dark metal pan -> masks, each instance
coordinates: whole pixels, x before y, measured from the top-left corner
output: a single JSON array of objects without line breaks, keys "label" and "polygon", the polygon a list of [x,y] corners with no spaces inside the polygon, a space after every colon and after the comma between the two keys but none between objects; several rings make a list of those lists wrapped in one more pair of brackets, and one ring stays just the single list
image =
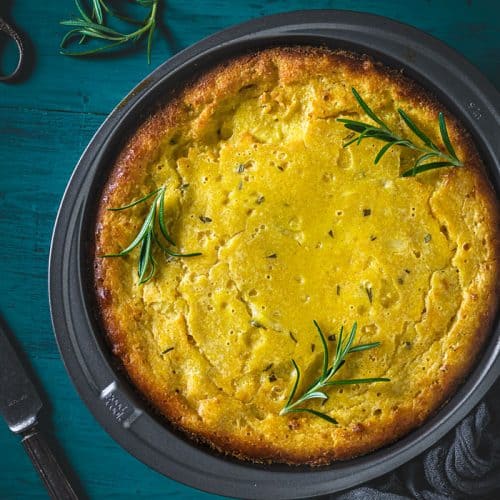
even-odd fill
[{"label": "dark metal pan", "polygon": [[191,486],[222,495],[252,498],[299,498],[325,494],[351,487],[388,472],[424,451],[457,424],[481,399],[500,373],[500,331],[498,321],[474,370],[452,398],[422,426],[394,444],[362,457],[316,469],[278,465],[256,465],[225,457],[194,443],[169,427],[136,392],[110,354],[95,309],[92,281],[92,254],[95,212],[100,195],[114,158],[127,137],[157,106],[176,92],[184,83],[215,64],[229,57],[268,46],[301,44],[320,45],[366,53],[394,68],[400,69],[430,90],[463,122],[472,134],[497,192],[500,186],[500,96],[482,74],[458,54],[437,40],[411,27],[377,16],[346,11],[317,10],[290,13],[260,18],[220,32],[183,51],[163,64],[133,90],[107,118],[87,147],[75,169],[62,200],[53,233],[49,269],[49,286],[52,321],[60,351],[69,374],[82,398],[100,423],[117,442],[136,457],[161,473]]}]

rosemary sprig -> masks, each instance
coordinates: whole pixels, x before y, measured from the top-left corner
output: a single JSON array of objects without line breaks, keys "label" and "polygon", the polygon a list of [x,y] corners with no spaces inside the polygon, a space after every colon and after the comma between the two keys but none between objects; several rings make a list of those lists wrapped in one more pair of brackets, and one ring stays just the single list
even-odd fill
[{"label": "rosemary sprig", "polygon": [[[139,285],[147,282],[155,275],[157,263],[152,252],[154,243],[165,253],[173,257],[192,257],[202,255],[198,252],[194,253],[183,254],[175,252],[166,246],[165,242],[173,246],[177,246],[166,229],[164,210],[164,197],[166,188],[164,186],[128,204],[117,208],[109,208],[110,211],[119,211],[129,209],[154,197],[154,199],[141,227],[136,236],[129,245],[118,253],[102,255],[103,258],[118,257],[122,257],[127,255],[141,243],[139,258],[138,267]],[[160,229],[158,234],[157,227]]]},{"label": "rosemary sprig", "polygon": [[[72,28],[63,38],[60,45],[61,54],[71,56],[85,56],[102,52],[127,43],[134,43],[147,36],[147,59],[150,64],[153,34],[157,23],[156,19],[159,0],[133,0],[138,5],[150,9],[147,17],[143,20],[134,19],[116,12],[108,6],[105,0],[91,0],[91,12],[88,13],[81,0],[74,0],[81,17],[60,21],[62,25]],[[112,17],[137,26],[135,30],[125,33],[120,32],[106,25],[106,17]],[[88,38],[100,41],[101,45],[95,48],[84,50],[70,51],[65,48],[77,40],[80,45],[86,42]]]},{"label": "rosemary sprig", "polygon": [[[376,125],[349,119],[340,118],[336,121],[343,123],[345,128],[359,134],[346,142],[342,147],[346,147],[354,143],[360,144],[362,140],[369,138],[387,142],[379,151],[374,160],[375,166],[391,147],[398,146],[409,148],[420,153],[412,168],[402,173],[402,177],[409,177],[430,170],[443,167],[460,167],[464,164],[459,160],[450,141],[443,112],[439,113],[438,120],[441,138],[447,153],[443,152],[416,124],[401,108],[397,110],[404,123],[424,144],[419,145],[407,138],[401,136],[392,130],[368,105],[361,97],[353,86],[352,92],[358,103],[365,113],[374,121]],[[435,160],[430,162],[426,160]]]},{"label": "rosemary sprig", "polygon": [[281,410],[279,414],[284,415],[290,413],[306,412],[321,418],[331,423],[335,424],[339,423],[333,418],[324,412],[301,406],[304,402],[314,399],[328,400],[328,396],[324,391],[324,389],[332,386],[391,381],[387,378],[338,379],[331,381],[333,377],[345,363],[347,355],[353,353],[379,347],[381,342],[353,345],[357,328],[357,322],[354,323],[350,333],[345,341],[343,337],[343,327],[341,327],[338,337],[334,358],[330,367],[329,364],[329,356],[327,343],[324,335],[316,321],[313,321],[321,340],[323,351],[323,359],[321,375],[297,398],[293,402],[301,377],[300,370],[294,359],[291,360],[296,373],[296,378],[289,397],[286,404]]}]

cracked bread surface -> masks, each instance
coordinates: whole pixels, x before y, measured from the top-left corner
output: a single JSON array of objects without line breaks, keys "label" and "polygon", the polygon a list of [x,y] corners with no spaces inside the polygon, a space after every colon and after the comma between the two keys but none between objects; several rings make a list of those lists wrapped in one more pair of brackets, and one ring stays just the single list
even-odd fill
[{"label": "cracked bread surface", "polygon": [[[148,401],[175,426],[220,451],[248,460],[318,465],[360,455],[392,442],[423,423],[451,394],[469,372],[488,335],[498,302],[498,203],[467,130],[431,95],[412,81],[365,56],[320,48],[285,47],[265,50],[231,60],[196,78],[134,132],[118,157],[103,192],[96,227],[95,288],[105,333],[131,380]],[[437,169],[406,179],[399,175],[413,165],[413,152],[393,147],[376,166],[372,161],[383,143],[370,139],[343,149],[349,131],[335,119],[345,117],[370,121],[351,95],[352,86],[389,125],[409,136],[396,111],[401,107],[439,145],[438,111],[445,112],[451,141],[465,167]],[[312,321],[320,323],[332,352],[340,326],[359,325],[356,343],[382,342],[379,348],[350,355],[338,376],[342,378],[390,377],[390,382],[329,388],[327,403],[310,401],[306,406],[326,412],[338,421],[338,426],[307,414],[279,415],[294,382],[293,358],[302,369],[302,389],[319,375],[323,351]],[[165,219],[180,252],[202,251],[201,257],[168,259],[158,251],[154,255],[159,265],[154,279],[138,286],[137,267],[139,248],[125,258],[103,259],[100,255],[117,252],[130,243],[143,223],[149,203],[119,212],[109,212],[162,186],[166,186]]]}]

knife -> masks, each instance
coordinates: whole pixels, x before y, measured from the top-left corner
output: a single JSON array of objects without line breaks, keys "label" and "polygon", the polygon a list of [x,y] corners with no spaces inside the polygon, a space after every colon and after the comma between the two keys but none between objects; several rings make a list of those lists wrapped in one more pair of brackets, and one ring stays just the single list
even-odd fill
[{"label": "knife", "polygon": [[22,443],[47,489],[52,499],[71,500],[78,499],[68,479],[60,467],[53,454],[38,428],[38,415],[42,407],[42,402],[36,389],[29,377],[12,345],[9,341],[7,332],[0,317],[0,413],[4,418],[11,431],[22,436]]}]

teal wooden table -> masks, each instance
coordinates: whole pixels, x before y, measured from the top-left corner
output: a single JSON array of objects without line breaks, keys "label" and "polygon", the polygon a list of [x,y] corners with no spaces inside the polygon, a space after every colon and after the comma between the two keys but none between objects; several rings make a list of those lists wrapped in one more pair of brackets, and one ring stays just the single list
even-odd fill
[{"label": "teal wooden table", "polygon": [[[157,32],[151,65],[147,65],[144,50],[133,51],[122,56],[102,59],[74,59],[58,55],[58,45],[65,29],[57,23],[75,12],[73,0],[0,0],[0,14],[15,20],[18,26],[29,35],[35,50],[34,66],[28,80],[16,85],[0,85],[0,310],[15,333],[45,390],[53,438],[60,443],[60,450],[79,479],[82,489],[89,498],[173,497],[184,499],[212,497],[159,475],[122,450],[99,426],[79,398],[68,377],[59,356],[50,324],[47,293],[47,265],[51,231],[59,202],[74,165],[93,134],[107,115],[123,96],[155,67],[179,50],[222,28],[262,15],[307,8],[334,8],[364,11],[380,14],[411,24],[439,38],[455,48],[483,71],[496,86],[500,88],[500,9],[496,0],[415,0],[411,2],[367,0],[308,1],[304,0],[251,0],[244,2],[229,0],[167,1],[162,15],[170,33],[168,39]],[[0,421],[0,499],[45,498],[46,494],[16,436]]]}]

